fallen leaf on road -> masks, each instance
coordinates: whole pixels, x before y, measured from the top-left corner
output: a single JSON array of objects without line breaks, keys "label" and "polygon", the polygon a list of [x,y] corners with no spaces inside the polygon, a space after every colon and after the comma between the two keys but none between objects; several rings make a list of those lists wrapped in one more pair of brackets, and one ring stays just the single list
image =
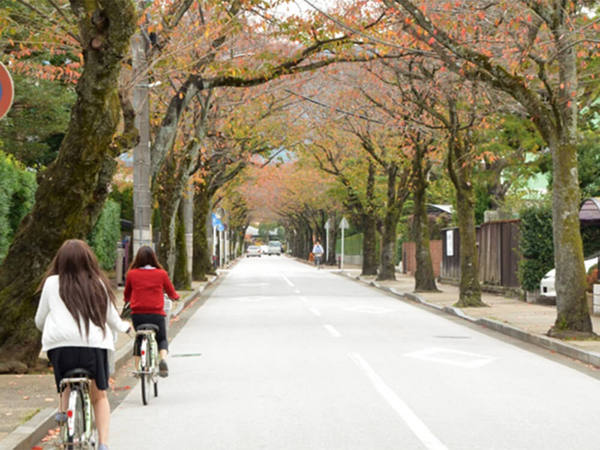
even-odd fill
[{"label": "fallen leaf on road", "polygon": [[116,387],[113,389],[116,391],[120,391],[127,390],[131,389],[131,387],[127,385],[128,386]]},{"label": "fallen leaf on road", "polygon": [[55,400],[52,398],[44,398],[44,401],[48,402],[52,402]]},{"label": "fallen leaf on road", "polygon": [[14,413],[10,412],[5,413],[6,416],[10,416]]},{"label": "fallen leaf on road", "polygon": [[29,400],[30,397],[28,396],[23,396],[24,401],[25,400]]}]

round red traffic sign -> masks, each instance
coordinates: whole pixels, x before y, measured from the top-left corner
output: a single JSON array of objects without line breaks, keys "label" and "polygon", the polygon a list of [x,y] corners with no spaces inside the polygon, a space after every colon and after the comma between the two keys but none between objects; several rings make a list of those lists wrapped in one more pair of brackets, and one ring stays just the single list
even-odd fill
[{"label": "round red traffic sign", "polygon": [[12,79],[9,72],[4,65],[0,62],[0,120],[7,114],[11,107],[13,102],[14,96],[14,87]]}]

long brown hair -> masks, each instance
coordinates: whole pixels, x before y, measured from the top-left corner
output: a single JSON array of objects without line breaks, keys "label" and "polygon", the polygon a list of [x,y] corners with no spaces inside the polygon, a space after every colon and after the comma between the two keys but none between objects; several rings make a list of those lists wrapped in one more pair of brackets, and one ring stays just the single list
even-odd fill
[{"label": "long brown hair", "polygon": [[100,269],[96,256],[86,242],[76,239],[71,239],[64,242],[54,257],[43,280],[52,275],[59,275],[59,295],[76,322],[81,334],[81,319],[84,323],[86,336],[89,335],[90,321],[105,332],[108,302],[115,304],[115,295],[110,286],[108,279]]},{"label": "long brown hair", "polygon": [[138,250],[129,268],[129,270],[141,267],[148,265],[153,266],[157,268],[164,269],[158,261],[157,257],[153,249],[149,246],[141,246]]}]

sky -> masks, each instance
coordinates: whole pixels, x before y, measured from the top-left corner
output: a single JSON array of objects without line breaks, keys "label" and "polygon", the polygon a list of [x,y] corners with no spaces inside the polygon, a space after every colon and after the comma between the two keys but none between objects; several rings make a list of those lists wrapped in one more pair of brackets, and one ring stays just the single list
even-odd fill
[{"label": "sky", "polygon": [[[308,11],[313,9],[306,1],[302,0],[292,0],[280,6],[277,10],[280,13],[284,16],[291,15],[301,15]],[[319,8],[326,10],[330,7],[336,4],[336,0],[308,0],[313,4]]]}]

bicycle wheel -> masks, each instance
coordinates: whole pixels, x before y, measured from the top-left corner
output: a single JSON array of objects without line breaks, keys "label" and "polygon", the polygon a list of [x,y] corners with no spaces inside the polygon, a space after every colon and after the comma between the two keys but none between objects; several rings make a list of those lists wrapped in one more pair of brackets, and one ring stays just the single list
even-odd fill
[{"label": "bicycle wheel", "polygon": [[90,394],[87,388],[84,393],[84,397],[85,425],[85,439],[88,449],[96,449],[98,444],[98,435],[95,423],[95,418],[92,404]]},{"label": "bicycle wheel", "polygon": [[141,375],[140,379],[141,383],[141,392],[143,405],[148,405],[148,400],[147,389],[149,389],[149,383],[150,379],[148,374],[150,365],[149,362],[150,357],[148,350],[148,339],[144,336],[141,341],[140,346],[141,356],[140,365]]},{"label": "bicycle wheel", "polygon": [[142,374],[141,379],[141,390],[143,406],[148,404],[147,395],[146,388],[147,390],[146,381],[146,375],[144,374]]},{"label": "bicycle wheel", "polygon": [[157,381],[153,381],[154,387],[154,397],[157,397],[158,395],[158,383]]},{"label": "bicycle wheel", "polygon": [[69,400],[67,414],[67,449],[72,449],[81,448],[84,439],[85,427],[85,416],[83,394],[79,386],[71,386],[71,391],[69,396]]}]

